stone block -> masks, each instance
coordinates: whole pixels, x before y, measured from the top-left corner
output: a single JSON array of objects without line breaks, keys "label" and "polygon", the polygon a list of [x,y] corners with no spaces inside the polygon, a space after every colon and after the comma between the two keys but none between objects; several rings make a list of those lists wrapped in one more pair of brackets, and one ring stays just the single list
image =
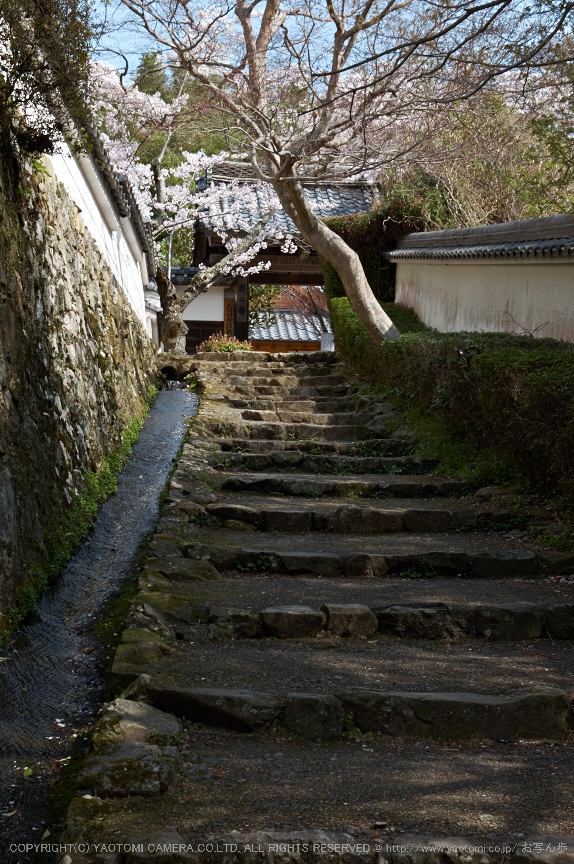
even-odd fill
[{"label": "stone block", "polygon": [[560,640],[574,640],[574,604],[558,604],[545,609],[543,615],[545,630],[542,635],[548,635],[550,638]]},{"label": "stone block", "polygon": [[318,497],[334,493],[336,485],[334,481],[328,481],[314,480],[310,478],[291,480],[286,478],[279,481],[281,486],[276,490],[288,495]]},{"label": "stone block", "polygon": [[547,569],[550,573],[558,575],[562,574],[567,575],[574,574],[574,553],[568,552],[550,552],[546,551],[540,554],[540,564]]},{"label": "stone block", "polygon": [[552,688],[533,691],[525,690],[519,694],[496,696],[472,693],[405,692],[376,691],[357,688],[337,695],[346,710],[352,713],[356,724],[362,732],[379,732],[396,737],[423,739],[469,740],[476,739],[511,740],[549,738],[563,738],[567,735],[568,701],[564,691]]},{"label": "stone block", "polygon": [[168,558],[179,557],[183,555],[183,551],[179,543],[175,541],[171,541],[165,538],[159,536],[154,538],[148,547],[148,553],[151,558]]},{"label": "stone block", "polygon": [[297,451],[279,451],[281,452],[274,453],[272,458],[274,463],[281,468],[294,467],[300,464],[303,460],[303,455]]},{"label": "stone block", "polygon": [[343,566],[342,559],[337,555],[329,553],[320,553],[290,552],[288,553],[278,553],[278,557],[285,570],[289,573],[311,573],[326,577],[334,577],[341,576],[343,572]]},{"label": "stone block", "polygon": [[349,480],[340,481],[334,484],[334,492],[341,497],[347,497],[351,494],[358,497],[370,497],[374,495],[380,484],[363,481]]},{"label": "stone block", "polygon": [[388,511],[351,505],[346,505],[337,509],[331,519],[331,529],[338,533],[355,534],[372,534],[392,532],[398,532],[403,530],[403,523],[400,514],[394,511]]},{"label": "stone block", "polygon": [[478,525],[478,518],[476,513],[470,509],[453,510],[450,515],[452,527],[459,530],[475,530]]},{"label": "stone block", "polygon": [[266,510],[261,513],[262,530],[267,531],[282,531],[292,533],[307,533],[311,531],[313,526],[313,515],[311,511],[271,510]]},{"label": "stone block", "polygon": [[516,513],[511,511],[497,510],[488,510],[480,513],[478,517],[480,526],[487,530],[508,530],[508,526],[516,524]]},{"label": "stone block", "polygon": [[174,518],[188,521],[192,518],[200,518],[205,509],[198,503],[183,499],[177,499],[165,504],[162,510],[162,516],[169,518]]},{"label": "stone block", "polygon": [[306,473],[324,474],[335,473],[337,466],[337,462],[336,457],[326,456],[306,456],[300,464],[300,470]]},{"label": "stone block", "polygon": [[146,561],[146,567],[158,572],[167,578],[176,581],[193,581],[202,582],[219,580],[221,577],[218,570],[211,561],[176,557],[178,558],[162,558],[150,559]]},{"label": "stone block", "polygon": [[119,644],[116,650],[115,661],[122,663],[126,663],[134,666],[143,667],[160,662],[165,654],[160,645],[145,641],[141,641],[128,644]]},{"label": "stone block", "polygon": [[329,634],[334,636],[370,638],[378,631],[378,618],[368,606],[358,604],[354,605],[326,604],[320,607],[327,617],[326,629]]},{"label": "stone block", "polygon": [[339,738],[343,729],[344,715],[342,704],[333,696],[298,693],[289,693],[286,698],[281,718],[281,723],[289,732],[293,733],[306,740],[313,741],[333,741]]},{"label": "stone block", "polygon": [[149,700],[155,707],[192,721],[244,731],[251,731],[258,726],[270,722],[279,716],[282,701],[274,694],[263,692],[239,689],[179,687],[167,684],[155,684],[152,679],[149,689]]},{"label": "stone block", "polygon": [[543,614],[541,609],[533,604],[525,602],[503,604],[481,605],[474,610],[473,621],[477,634],[493,640],[510,641],[519,641],[540,638],[543,625]]},{"label": "stone block", "polygon": [[374,578],[385,576],[389,571],[389,565],[388,556],[365,553],[357,553],[347,556],[343,559],[344,573],[345,577],[353,579]]},{"label": "stone block", "polygon": [[259,511],[253,508],[240,505],[216,504],[210,504],[205,509],[211,515],[215,516],[218,520],[223,522],[227,520],[238,520],[256,525],[259,523]]},{"label": "stone block", "polygon": [[208,622],[219,626],[225,625],[230,627],[237,638],[261,638],[264,634],[264,629],[258,612],[225,607],[212,607],[209,614]]},{"label": "stone block", "polygon": [[159,572],[148,570],[139,575],[138,582],[138,590],[145,593],[154,593],[152,592],[164,593],[169,592],[173,586],[171,581],[162,576]]},{"label": "stone block", "polygon": [[313,511],[313,521],[312,530],[319,532],[325,532],[331,530],[331,514],[326,510]]},{"label": "stone block", "polygon": [[415,603],[397,604],[375,610],[377,614],[380,631],[402,638],[442,639],[451,639],[462,638],[470,628],[463,619],[455,617],[447,605],[439,602],[427,602],[425,603]]},{"label": "stone block", "polygon": [[271,635],[277,638],[310,638],[315,636],[324,626],[326,622],[326,616],[324,612],[310,607],[290,605],[286,606],[268,607],[260,612],[260,617],[266,631]]},{"label": "stone block", "polygon": [[121,640],[123,644],[138,643],[149,643],[153,646],[159,648],[162,653],[170,653],[170,649],[162,637],[152,631],[131,626],[122,632],[121,636]]},{"label": "stone block", "polygon": [[537,576],[540,572],[540,566],[537,554],[529,550],[511,550],[487,553],[478,553],[470,556],[472,568],[477,576],[481,578],[495,578],[526,577]]},{"label": "stone block", "polygon": [[407,530],[414,532],[425,533],[434,533],[445,532],[451,527],[450,512],[431,509],[410,509],[402,512],[402,518]]},{"label": "stone block", "polygon": [[174,716],[163,712],[143,702],[134,701],[118,698],[106,706],[104,714],[95,726],[92,736],[93,743],[97,746],[107,743],[134,741],[149,743],[155,735],[169,737],[173,737],[181,731],[181,722]]},{"label": "stone block", "polygon": [[109,745],[106,749],[87,758],[77,778],[77,788],[102,798],[125,797],[135,795],[150,797],[165,793],[173,778],[173,765],[178,753],[174,747],[161,747],[140,742],[126,742]]},{"label": "stone block", "polygon": [[160,637],[175,641],[175,635],[173,629],[167,622],[161,613],[147,603],[143,603],[132,607],[125,621],[126,629],[132,627],[147,630],[157,634]]},{"label": "stone block", "polygon": [[436,551],[419,554],[416,558],[418,562],[431,568],[440,573],[455,574],[472,572],[472,564],[470,555],[466,553]]},{"label": "stone block", "polygon": [[429,484],[417,483],[410,483],[399,482],[395,483],[378,483],[377,491],[381,497],[404,498],[417,498],[432,494]]},{"label": "stone block", "polygon": [[184,547],[185,555],[194,560],[209,561],[219,570],[225,570],[232,569],[236,566],[238,559],[238,550],[231,547],[219,546],[211,546],[191,544]]}]

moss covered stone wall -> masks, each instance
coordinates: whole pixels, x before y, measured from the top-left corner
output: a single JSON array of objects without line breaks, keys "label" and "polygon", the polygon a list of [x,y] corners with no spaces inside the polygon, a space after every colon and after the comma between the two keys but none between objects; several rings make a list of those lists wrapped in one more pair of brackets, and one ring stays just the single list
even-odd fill
[{"label": "moss covered stone wall", "polygon": [[61,184],[46,171],[47,162],[18,162],[5,146],[0,155],[0,626],[18,593],[29,586],[35,567],[43,565],[48,539],[77,494],[83,491],[85,472],[97,469],[104,455],[117,447],[128,423],[142,412],[151,383],[155,349],[102,256],[86,230],[80,212]]}]

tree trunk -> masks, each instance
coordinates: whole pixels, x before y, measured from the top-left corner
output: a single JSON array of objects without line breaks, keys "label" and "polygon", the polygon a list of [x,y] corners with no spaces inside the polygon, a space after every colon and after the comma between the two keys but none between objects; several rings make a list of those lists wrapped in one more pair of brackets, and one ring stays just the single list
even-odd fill
[{"label": "tree trunk", "polygon": [[162,317],[161,338],[166,352],[175,353],[185,353],[187,328],[182,319],[182,310],[179,305],[175,287],[166,276],[162,268],[158,266],[156,274],[156,279],[163,312]]},{"label": "tree trunk", "polygon": [[368,282],[358,255],[336,234],[317,218],[311,209],[300,183],[295,180],[286,180],[274,183],[274,188],[285,211],[292,220],[305,240],[332,266],[340,278],[353,310],[377,343],[397,338],[401,334],[391,320],[385,313],[376,299]]}]

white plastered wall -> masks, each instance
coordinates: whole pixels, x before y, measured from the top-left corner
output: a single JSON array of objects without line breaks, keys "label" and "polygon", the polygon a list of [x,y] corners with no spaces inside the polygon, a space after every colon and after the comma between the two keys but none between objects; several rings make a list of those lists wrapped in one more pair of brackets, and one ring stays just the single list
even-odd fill
[{"label": "white plastered wall", "polygon": [[52,155],[48,161],[48,168],[65,187],[69,195],[79,208],[85,225],[118,281],[133,308],[145,327],[146,319],[143,285],[148,280],[145,256],[130,220],[121,218],[92,158],[86,155],[75,157],[69,148],[62,146],[62,153]]},{"label": "white plastered wall", "polygon": [[396,302],[413,309],[425,324],[442,332],[470,331],[509,332],[519,333],[536,331],[535,336],[574,341],[574,261],[567,259],[548,261],[525,259],[497,261],[479,259],[472,261],[442,261],[414,260],[397,262],[396,281]]},{"label": "white plastered wall", "polygon": [[183,320],[188,321],[224,321],[224,297],[225,285],[212,285],[205,293],[201,294],[189,303],[183,314]]}]

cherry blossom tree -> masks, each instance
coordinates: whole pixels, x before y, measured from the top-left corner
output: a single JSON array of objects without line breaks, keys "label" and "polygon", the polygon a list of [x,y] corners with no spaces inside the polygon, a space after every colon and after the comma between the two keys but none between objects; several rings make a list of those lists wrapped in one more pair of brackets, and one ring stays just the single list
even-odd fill
[{"label": "cherry blossom tree", "polygon": [[[117,70],[108,64],[94,63],[91,76],[92,107],[110,160],[116,170],[125,174],[130,182],[142,216],[152,223],[155,238],[167,235],[169,251],[174,232],[193,225],[200,213],[221,202],[222,186],[212,183],[198,190],[197,180],[227,158],[227,152],[214,156],[183,151],[178,166],[165,167],[161,164],[171,136],[182,122],[187,100],[183,87],[171,103],[165,101],[159,93],[149,94],[141,91],[136,83],[124,84]],[[225,192],[232,204],[212,219],[230,253],[215,265],[201,270],[179,297],[170,282],[171,261],[168,250],[167,277],[158,269],[157,279],[164,306],[162,334],[166,350],[185,350],[186,327],[182,320],[183,311],[194,298],[206,291],[218,275],[246,275],[268,269],[270,262],[253,263],[253,259],[272,243],[280,243],[284,252],[296,252],[296,247],[291,236],[279,231],[272,223],[273,213],[281,206],[276,196],[268,194],[268,187],[260,182],[247,183],[237,180],[225,184]],[[142,143],[158,132],[163,133],[164,139],[159,155],[150,165],[141,159]],[[241,216],[242,210],[261,212],[263,216],[254,224]]]},{"label": "cherry blossom tree", "polygon": [[515,69],[533,70],[554,59],[553,50],[568,23],[574,3],[533,0],[528,5],[520,0],[454,0],[438,4],[432,0],[216,0],[211,6],[201,0],[121,0],[137,22],[164,53],[163,67],[183,70],[202,86],[220,110],[220,125],[239,153],[247,154],[257,178],[273,187],[281,204],[306,241],[336,270],[356,313],[376,340],[396,337],[398,332],[375,299],[357,255],[313,213],[305,194],[304,180],[368,177],[392,160],[405,160],[422,142],[431,141],[440,124],[441,107],[474,95],[502,74]]}]

